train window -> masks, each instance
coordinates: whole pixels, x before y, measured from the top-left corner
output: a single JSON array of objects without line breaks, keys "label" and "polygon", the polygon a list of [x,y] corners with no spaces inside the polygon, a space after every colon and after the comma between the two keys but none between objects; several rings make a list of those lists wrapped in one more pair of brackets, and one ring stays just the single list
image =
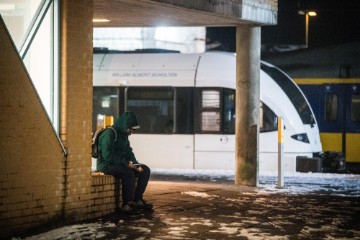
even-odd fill
[{"label": "train window", "polygon": [[332,93],[330,94],[326,94],[325,97],[325,120],[329,122],[332,122],[337,121],[338,117],[338,97],[336,94],[332,94]]},{"label": "train window", "polygon": [[209,112],[202,112],[201,118],[202,116],[202,120],[201,124],[202,128],[201,130],[205,132],[210,131],[208,132],[220,131],[220,123],[219,125],[220,113],[218,112],[211,112],[207,111]]},{"label": "train window", "polygon": [[202,93],[202,108],[215,108],[219,109],[220,105],[220,92],[217,90],[204,90]]},{"label": "train window", "polygon": [[190,87],[178,87],[180,88],[176,88],[176,119],[175,130],[174,132],[178,134],[193,134],[194,130],[194,88]]},{"label": "train window", "polygon": [[224,133],[233,134],[235,133],[235,91],[233,90],[228,89],[224,89],[223,94],[223,100],[224,98],[223,105],[223,129]]},{"label": "train window", "polygon": [[278,128],[277,121],[277,117],[275,114],[267,105],[260,101],[260,132],[264,132],[277,131],[277,126]]},{"label": "train window", "polygon": [[218,90],[202,90],[201,95],[201,132],[219,132],[220,130],[220,91]]},{"label": "train window", "polygon": [[126,111],[133,111],[137,115],[140,127],[142,127],[135,132],[144,133],[174,133],[174,89],[170,87],[158,87],[154,88],[138,87],[134,87],[132,88],[127,88],[126,93]]},{"label": "train window", "polygon": [[261,69],[273,79],[283,90],[288,96],[293,105],[298,112],[303,123],[313,125],[315,124],[315,119],[313,115],[309,105],[301,91],[291,79],[277,68],[265,65],[266,64],[261,64]]},{"label": "train window", "polygon": [[351,117],[352,121],[360,121],[360,94],[353,94],[351,100]]},{"label": "train window", "polygon": [[93,132],[102,127],[103,127],[103,115],[112,116],[115,118],[118,117],[119,113],[119,89],[115,87],[94,87],[93,92],[93,110],[94,112],[92,121],[93,125]]}]

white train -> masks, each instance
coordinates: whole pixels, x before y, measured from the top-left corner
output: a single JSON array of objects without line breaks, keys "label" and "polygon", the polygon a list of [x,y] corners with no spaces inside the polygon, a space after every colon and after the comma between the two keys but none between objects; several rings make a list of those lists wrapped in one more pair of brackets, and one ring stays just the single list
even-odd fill
[{"label": "white train", "polygon": [[[103,126],[103,115],[116,117],[124,111],[134,111],[138,117],[141,128],[129,138],[139,161],[147,164],[152,168],[211,169],[235,169],[235,76],[236,63],[234,53],[208,52],[200,54],[162,53],[143,53],[129,54],[106,52],[104,53],[94,53],[94,73],[93,126]],[[282,116],[284,120],[284,168],[286,172],[294,172],[296,168],[296,156],[304,156],[311,157],[322,150],[318,126],[311,108],[302,92],[288,76],[272,65],[262,62],[260,80],[260,116],[259,171],[277,171],[277,116]]]}]

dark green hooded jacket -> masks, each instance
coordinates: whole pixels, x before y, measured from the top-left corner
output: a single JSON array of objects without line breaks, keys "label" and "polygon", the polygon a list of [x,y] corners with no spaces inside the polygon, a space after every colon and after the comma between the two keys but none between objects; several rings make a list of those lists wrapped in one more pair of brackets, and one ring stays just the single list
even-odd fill
[{"label": "dark green hooded jacket", "polygon": [[130,143],[128,139],[128,135],[126,130],[130,128],[139,128],[138,122],[136,117],[133,112],[125,112],[117,119],[112,127],[116,129],[117,135],[117,140],[115,143],[115,132],[111,129],[107,129],[100,135],[99,142],[99,156],[97,162],[97,170],[102,172],[110,165],[119,165],[128,166],[128,162],[131,161],[134,163],[138,163],[133,152],[132,148],[130,147]]}]

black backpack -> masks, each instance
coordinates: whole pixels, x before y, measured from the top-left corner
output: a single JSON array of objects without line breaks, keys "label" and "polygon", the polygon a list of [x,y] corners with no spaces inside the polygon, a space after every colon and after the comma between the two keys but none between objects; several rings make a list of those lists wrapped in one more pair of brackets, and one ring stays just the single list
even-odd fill
[{"label": "black backpack", "polygon": [[110,126],[106,126],[108,127],[102,128],[100,129],[95,132],[92,139],[92,158],[98,158],[99,154],[98,148],[98,144],[100,136],[105,130],[109,128],[113,130],[115,134],[115,143],[117,140],[117,134],[116,130],[112,127]]}]

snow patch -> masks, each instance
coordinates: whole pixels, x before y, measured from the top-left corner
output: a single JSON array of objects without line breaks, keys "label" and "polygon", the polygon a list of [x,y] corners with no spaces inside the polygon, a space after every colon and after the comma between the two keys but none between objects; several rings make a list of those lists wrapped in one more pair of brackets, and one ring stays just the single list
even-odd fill
[{"label": "snow patch", "polygon": [[[107,236],[108,232],[100,230],[101,228],[106,227],[114,227],[115,225],[107,223],[104,225],[100,223],[91,223],[87,224],[79,224],[68,226],[63,227],[49,231],[45,233],[30,237],[24,239],[29,240],[37,240],[60,239],[66,239],[70,240],[83,239],[98,239],[103,238]],[[17,238],[13,238],[14,240]]]},{"label": "snow patch", "polygon": [[211,199],[219,197],[216,195],[210,195],[206,193],[202,192],[190,191],[187,192],[181,192],[181,194],[190,195],[190,196],[199,197],[207,199]]},{"label": "snow patch", "polygon": [[[360,197],[360,175],[352,174],[319,173],[302,173],[298,172],[292,173],[284,173],[284,188],[277,188],[277,172],[269,172],[263,171],[259,173],[259,186],[254,190],[255,191],[247,194],[264,194],[264,195],[276,193],[301,194],[331,195],[338,196],[347,196]],[[156,175],[175,176],[186,178],[197,179],[214,182],[219,181],[234,181],[234,170],[208,170],[186,169],[152,169],[152,174]],[[201,197],[201,194],[194,194],[193,196]],[[204,199],[209,196],[203,195]]]}]

